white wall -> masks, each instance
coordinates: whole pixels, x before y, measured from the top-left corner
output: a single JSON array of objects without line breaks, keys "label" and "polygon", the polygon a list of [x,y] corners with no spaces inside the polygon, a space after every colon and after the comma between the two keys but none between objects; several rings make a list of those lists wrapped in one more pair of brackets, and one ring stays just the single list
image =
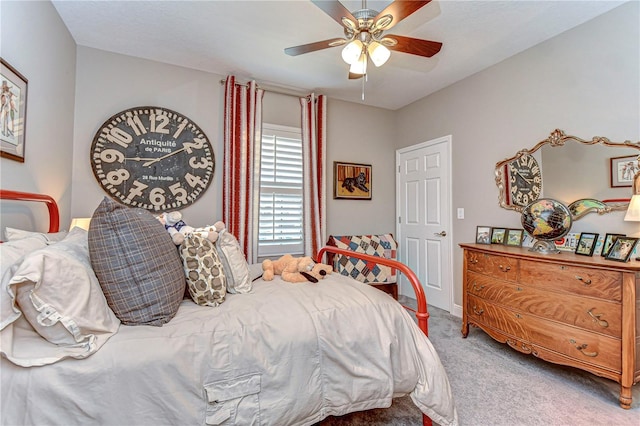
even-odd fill
[{"label": "white wall", "polygon": [[182,212],[188,223],[198,226],[209,224],[221,219],[221,205],[220,201],[222,160],[222,119],[224,86],[220,84],[221,76],[185,68],[79,46],[77,56],[77,71],[73,163],[73,196],[72,213],[79,217],[90,217],[106,193],[102,190],[93,174],[90,163],[90,148],[95,134],[103,123],[113,115],[128,108],[138,106],[161,106],[179,112],[188,117],[200,126],[211,142],[215,156],[215,169],[212,184],[200,199]]},{"label": "white wall", "polygon": [[[495,164],[524,148],[530,148],[557,128],[589,140],[594,136],[605,136],[613,141],[640,140],[640,9],[640,2],[630,2],[610,12],[416,102],[398,112],[396,148],[401,148],[449,134],[453,135],[453,213],[459,207],[465,208],[466,216],[464,220],[453,219],[455,304],[462,305],[462,251],[457,245],[462,242],[473,242],[477,225],[520,227],[520,215],[498,207],[498,194],[494,177]],[[640,236],[638,224],[623,222],[623,211],[604,216],[590,215],[576,222],[573,229],[577,232],[588,230],[602,233],[615,231]]]},{"label": "white wall", "polygon": [[[395,232],[395,203],[394,142],[397,137],[394,114],[389,111],[353,103],[330,99],[327,106],[329,127],[328,131],[327,174],[328,180],[327,195],[328,200],[327,213],[328,235],[349,235],[391,233]],[[333,161],[367,164],[372,165],[372,200],[333,199]]]},{"label": "white wall", "polygon": [[[2,1],[0,49],[2,58],[23,75],[28,81],[25,139],[25,162],[21,163],[4,158],[0,158],[0,188],[49,194],[58,201],[61,212],[61,221],[68,224],[72,200],[71,187],[75,85],[76,45],[52,4],[48,2],[14,2]],[[32,220],[10,216],[11,204],[4,202],[2,206],[2,226],[10,225],[33,228],[38,223],[39,213]],[[47,226],[42,224],[39,229],[46,230]]]},{"label": "white wall", "polygon": [[[115,113],[134,106],[151,105],[163,106],[186,115],[201,127],[212,143],[216,159],[216,166],[213,183],[200,200],[183,210],[186,222],[195,226],[210,224],[221,218],[222,209],[221,198],[223,147],[223,103],[224,87],[219,83],[223,76],[79,46],[78,50],[73,165],[73,198],[72,211],[74,216],[89,217],[105,194],[94,178],[89,161],[90,145],[101,124]],[[373,164],[373,201],[332,200],[332,186],[327,187],[328,233],[380,233],[393,231],[394,193],[393,154],[394,118],[387,110],[329,99],[327,121],[327,179],[330,185],[333,175],[333,160]],[[274,124],[300,127],[299,101],[297,97],[271,93],[267,89],[263,103],[265,121]]]},{"label": "white wall", "polygon": [[[394,232],[395,200],[395,179],[393,157],[394,153],[395,125],[395,115],[387,110],[328,98],[327,107],[327,159],[326,164],[327,194],[327,235],[376,234]],[[333,165],[334,161],[368,164],[372,166],[372,200],[355,200],[333,199]],[[267,92],[264,98],[263,118],[265,122],[295,127],[300,127],[300,108],[298,98]]]}]

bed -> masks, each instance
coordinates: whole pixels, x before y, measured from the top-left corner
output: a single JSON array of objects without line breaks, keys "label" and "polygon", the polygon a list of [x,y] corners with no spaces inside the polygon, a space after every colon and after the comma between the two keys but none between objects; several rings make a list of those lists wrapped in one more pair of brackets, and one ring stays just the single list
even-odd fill
[{"label": "bed", "polygon": [[[329,416],[338,416],[356,411],[389,407],[393,398],[408,394],[423,413],[423,424],[457,425],[458,419],[446,372],[427,337],[428,308],[419,282],[410,268],[394,260],[375,258],[327,246],[318,253],[319,262],[327,252],[350,256],[356,255],[397,269],[409,279],[417,292],[416,318],[386,293],[339,274],[329,274],[318,283],[290,284],[277,277],[272,281],[261,280],[259,265],[251,265],[252,288],[249,292],[226,293],[225,300],[217,306],[201,306],[185,295],[180,299],[175,314],[163,326],[127,325],[114,320],[109,309],[94,309],[83,314],[102,318],[93,333],[76,332],[74,345],[62,341],[56,344],[28,320],[30,314],[12,302],[17,293],[16,278],[26,276],[41,288],[49,285],[45,278],[57,273],[70,277],[72,270],[93,274],[88,252],[74,253],[68,240],[77,241],[76,247],[86,247],[86,236],[78,227],[68,233],[58,233],[59,216],[55,200],[46,196],[0,189],[1,199],[45,202],[50,216],[49,233],[25,233],[26,237],[2,243],[3,320],[1,341],[1,425],[55,424],[146,425],[312,425]],[[35,278],[23,270],[34,256],[41,264],[54,263],[50,271]],[[84,259],[84,266],[71,269],[56,266],[57,259],[73,255]],[[63,294],[81,293],[71,278],[56,282]],[[105,297],[94,290],[86,291],[86,299]],[[16,254],[12,245],[30,246]],[[33,240],[34,248],[24,242]],[[51,297],[61,299],[59,292]]]}]

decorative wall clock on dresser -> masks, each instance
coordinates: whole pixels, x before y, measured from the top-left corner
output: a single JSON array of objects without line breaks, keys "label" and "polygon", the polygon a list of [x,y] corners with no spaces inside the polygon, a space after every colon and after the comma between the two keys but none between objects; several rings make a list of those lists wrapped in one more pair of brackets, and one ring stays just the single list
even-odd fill
[{"label": "decorative wall clock on dresser", "polygon": [[127,109],[114,115],[101,125],[93,140],[90,153],[91,164],[94,175],[101,186],[111,197],[123,204],[152,211],[164,211],[182,209],[192,204],[202,196],[210,184],[213,176],[215,163],[213,150],[207,137],[198,125],[183,115],[163,107],[141,106]]},{"label": "decorative wall clock on dresser", "polygon": [[541,170],[535,158],[531,155],[525,154],[506,165],[508,192],[512,204],[523,207],[534,201],[536,201],[540,195],[542,188]]}]

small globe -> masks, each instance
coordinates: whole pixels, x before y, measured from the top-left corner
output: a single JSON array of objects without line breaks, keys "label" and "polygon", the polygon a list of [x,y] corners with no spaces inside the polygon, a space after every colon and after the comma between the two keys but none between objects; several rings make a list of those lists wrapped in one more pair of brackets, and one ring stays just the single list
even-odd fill
[{"label": "small globe", "polygon": [[553,241],[563,237],[569,232],[572,224],[572,217],[568,208],[561,203],[555,200],[547,198],[543,198],[535,201],[526,206],[522,211],[521,222],[525,231],[535,239],[547,241]]}]

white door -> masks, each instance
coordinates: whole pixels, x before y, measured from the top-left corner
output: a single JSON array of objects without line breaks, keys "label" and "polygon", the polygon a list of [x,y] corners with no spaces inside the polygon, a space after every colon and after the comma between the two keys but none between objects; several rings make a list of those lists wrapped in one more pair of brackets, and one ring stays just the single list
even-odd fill
[{"label": "white door", "polygon": [[[451,135],[398,150],[396,154],[397,177],[396,181],[397,193],[396,209],[397,213],[398,258],[415,272],[423,286],[428,304],[450,312],[453,298],[452,289],[451,202]],[[405,277],[401,275],[399,292],[404,295],[415,297],[410,284]]]}]

